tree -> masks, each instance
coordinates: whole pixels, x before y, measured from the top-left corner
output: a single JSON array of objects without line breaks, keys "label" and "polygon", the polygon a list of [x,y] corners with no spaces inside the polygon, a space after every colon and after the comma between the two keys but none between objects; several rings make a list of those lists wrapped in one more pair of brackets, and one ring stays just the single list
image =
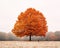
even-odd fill
[{"label": "tree", "polygon": [[36,36],[45,36],[45,35],[47,31],[47,24],[46,20],[44,16],[41,12],[37,11],[33,8],[28,8],[26,11],[21,13],[18,17],[18,19],[15,24],[13,29],[12,30],[12,31],[16,36],[21,37],[27,35],[25,36],[30,36],[30,40],[31,40],[31,36],[35,35]]},{"label": "tree", "polygon": [[58,41],[60,41],[60,31],[55,31],[56,39]]},{"label": "tree", "polygon": [[56,41],[57,38],[54,32],[49,32],[45,34],[47,35],[46,36],[45,39],[49,41]]}]

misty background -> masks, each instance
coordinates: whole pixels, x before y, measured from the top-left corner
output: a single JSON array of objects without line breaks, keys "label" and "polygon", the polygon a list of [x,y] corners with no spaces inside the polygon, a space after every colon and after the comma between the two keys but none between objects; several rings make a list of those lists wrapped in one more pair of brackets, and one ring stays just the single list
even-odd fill
[{"label": "misty background", "polygon": [[[45,37],[41,36],[33,36],[31,37],[32,41],[60,41],[60,31],[56,31],[54,32],[47,32]],[[17,37],[11,32],[8,33],[4,32],[0,32],[0,41],[24,41],[22,40],[27,41],[29,40],[29,36]]]}]

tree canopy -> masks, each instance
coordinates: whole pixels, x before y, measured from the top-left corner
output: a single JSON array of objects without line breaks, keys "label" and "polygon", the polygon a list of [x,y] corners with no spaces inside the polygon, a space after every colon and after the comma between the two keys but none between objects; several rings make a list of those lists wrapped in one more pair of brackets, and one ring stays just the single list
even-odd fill
[{"label": "tree canopy", "polygon": [[46,18],[44,16],[41,12],[38,11],[33,8],[28,8],[25,12],[21,12],[19,16],[18,14],[18,19],[15,24],[13,29],[12,30],[12,31],[16,36],[21,37],[27,35],[25,36],[29,36],[31,33],[32,37],[33,35],[38,36],[45,36],[46,32],[48,31]]}]

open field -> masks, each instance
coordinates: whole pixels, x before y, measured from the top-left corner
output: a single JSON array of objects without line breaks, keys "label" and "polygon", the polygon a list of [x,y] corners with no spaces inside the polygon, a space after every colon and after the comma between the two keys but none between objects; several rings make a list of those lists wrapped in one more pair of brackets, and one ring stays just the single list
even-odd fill
[{"label": "open field", "polygon": [[0,41],[0,48],[60,48],[60,41]]}]

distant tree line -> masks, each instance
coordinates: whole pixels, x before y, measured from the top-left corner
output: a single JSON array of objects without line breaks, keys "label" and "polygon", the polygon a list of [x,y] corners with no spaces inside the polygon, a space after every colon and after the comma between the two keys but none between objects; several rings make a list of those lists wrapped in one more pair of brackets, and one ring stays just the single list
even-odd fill
[{"label": "distant tree line", "polygon": [[[32,41],[36,41],[34,40],[39,41],[60,41],[60,31],[55,31],[57,32],[47,32],[45,37],[41,36],[33,36],[31,37]],[[0,32],[0,41],[20,41],[25,40],[29,40],[29,36],[20,37],[16,37],[13,33],[9,32],[10,33]]]}]

